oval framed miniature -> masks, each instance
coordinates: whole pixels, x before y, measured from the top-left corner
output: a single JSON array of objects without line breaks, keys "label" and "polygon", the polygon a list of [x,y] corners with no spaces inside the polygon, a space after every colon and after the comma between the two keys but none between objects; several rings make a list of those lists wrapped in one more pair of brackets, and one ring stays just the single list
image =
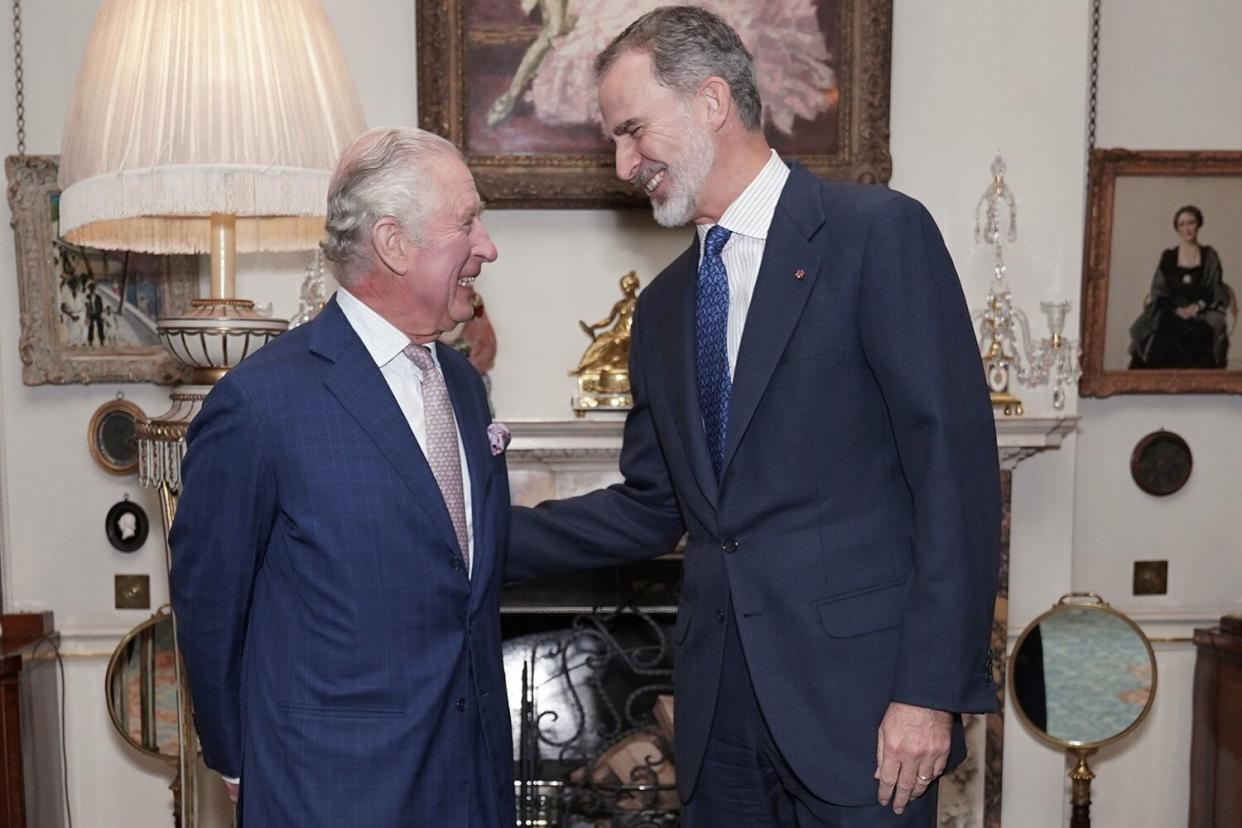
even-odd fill
[{"label": "oval framed miniature", "polygon": [[102,404],[92,416],[87,432],[88,446],[92,457],[99,466],[109,473],[117,475],[127,475],[135,473],[138,468],[138,446],[136,436],[137,420],[145,418],[144,412],[135,404],[121,397]]}]

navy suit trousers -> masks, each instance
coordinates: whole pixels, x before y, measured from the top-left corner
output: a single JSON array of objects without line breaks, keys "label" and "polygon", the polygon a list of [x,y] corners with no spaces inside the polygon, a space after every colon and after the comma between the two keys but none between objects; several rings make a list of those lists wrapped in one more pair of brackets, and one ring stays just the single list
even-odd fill
[{"label": "navy suit trousers", "polygon": [[934,828],[938,788],[934,783],[923,796],[909,804],[902,816],[895,815],[889,805],[838,806],[817,797],[801,782],[781,755],[768,728],[754,691],[731,608],[728,614],[717,705],[701,772],[693,797],[684,805],[683,828],[794,828],[887,828],[891,826]]}]

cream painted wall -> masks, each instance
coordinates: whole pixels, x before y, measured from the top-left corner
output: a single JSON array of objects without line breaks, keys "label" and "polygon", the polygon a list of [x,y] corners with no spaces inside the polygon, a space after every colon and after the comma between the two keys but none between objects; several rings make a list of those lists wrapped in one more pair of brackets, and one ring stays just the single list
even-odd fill
[{"label": "cream painted wall", "polygon": [[[896,0],[892,127],[893,185],[925,201],[939,222],[972,306],[980,305],[990,273],[988,251],[973,241],[974,211],[994,153],[1004,154],[1019,204],[1019,237],[1006,254],[1015,299],[1042,333],[1038,301],[1070,299],[1076,308],[1065,333],[1076,337],[1080,279],[1090,3]],[[1095,588],[1163,634],[1184,634],[1191,624],[1240,604],[1236,540],[1227,521],[1242,457],[1230,437],[1242,411],[1237,399],[1127,397],[1079,402],[1071,397],[1068,411],[1083,414],[1083,432],[1060,450],[1025,461],[1015,474],[1010,612],[1015,632],[1069,588]],[[68,672],[71,798],[77,825],[153,827],[168,824],[167,772],[118,744],[102,706],[103,653],[145,613],[112,610],[112,575],[119,572],[151,573],[157,602],[165,600],[162,550],[154,541],[130,557],[111,550],[99,529],[106,509],[126,493],[157,515],[151,494],[97,470],[87,454],[83,435],[90,416],[118,387],[24,387],[16,351],[19,332],[12,238],[0,233],[0,276],[9,287],[0,308],[0,415],[2,423],[3,594],[6,611],[53,608],[76,657]],[[502,254],[479,281],[501,341],[493,397],[500,419],[566,417],[574,383],[566,373],[586,345],[575,320],[596,318],[615,301],[618,276],[634,268],[646,283],[687,242],[686,232],[658,230],[643,211],[492,211],[485,219]],[[1242,140],[1242,110],[1234,83],[1242,64],[1232,41],[1242,19],[1235,0],[1200,0],[1193,14],[1172,15],[1158,0],[1127,0],[1123,19],[1106,0],[1100,146],[1238,148]],[[1161,689],[1152,721],[1133,739],[1099,758],[1096,825],[1161,826],[1184,823],[1191,650],[1170,644],[1160,651]],[[414,4],[408,0],[324,0],[355,75],[371,125],[415,123]],[[24,4],[28,151],[55,154],[78,60],[97,0]],[[1034,742],[1011,717],[1006,737],[1005,825],[1020,828],[1060,824],[1064,769],[1060,755]],[[1136,436],[1160,425],[1179,430],[1197,451],[1192,487],[1168,501],[1145,500],[1129,481],[1124,466]],[[292,312],[306,256],[247,256],[239,261],[239,292]],[[1171,596],[1141,601],[1127,597],[1130,560],[1158,548],[1171,548]],[[122,390],[150,413],[165,409],[165,390],[133,385]],[[13,102],[4,99],[0,149],[13,152]],[[1046,393],[1021,390],[1031,415],[1052,414]],[[225,825],[215,802],[208,826]]]}]

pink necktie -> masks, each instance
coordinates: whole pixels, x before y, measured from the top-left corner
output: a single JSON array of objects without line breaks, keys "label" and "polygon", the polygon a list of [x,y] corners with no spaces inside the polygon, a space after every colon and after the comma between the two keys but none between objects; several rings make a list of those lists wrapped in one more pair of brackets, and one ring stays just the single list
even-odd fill
[{"label": "pink necktie", "polygon": [[455,417],[444,379],[427,347],[412,343],[403,352],[421,371],[423,404],[426,435],[425,455],[450,515],[466,567],[469,573],[469,550],[462,473]]}]

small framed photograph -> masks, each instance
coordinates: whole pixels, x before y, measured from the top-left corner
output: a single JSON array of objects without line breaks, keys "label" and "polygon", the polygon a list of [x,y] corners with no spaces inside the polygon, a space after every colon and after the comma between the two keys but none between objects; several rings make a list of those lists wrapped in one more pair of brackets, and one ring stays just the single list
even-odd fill
[{"label": "small framed photograph", "polygon": [[138,468],[138,449],[136,437],[136,427],[138,420],[145,418],[144,412],[135,404],[121,397],[102,404],[92,416],[87,432],[88,447],[92,457],[99,466],[109,473],[117,475],[127,475],[135,473]]},{"label": "small framed photograph", "polygon": [[146,540],[149,532],[149,522],[145,511],[137,504],[127,498],[111,506],[105,521],[106,535],[111,545],[121,552],[130,553],[142,547]]},{"label": "small framed photograph", "polygon": [[1094,151],[1091,160],[1089,210],[1083,284],[1083,372],[1079,392],[1088,398],[1122,393],[1242,393],[1242,347],[1238,343],[1239,290],[1242,286],[1242,151],[1136,151],[1109,149]]}]

